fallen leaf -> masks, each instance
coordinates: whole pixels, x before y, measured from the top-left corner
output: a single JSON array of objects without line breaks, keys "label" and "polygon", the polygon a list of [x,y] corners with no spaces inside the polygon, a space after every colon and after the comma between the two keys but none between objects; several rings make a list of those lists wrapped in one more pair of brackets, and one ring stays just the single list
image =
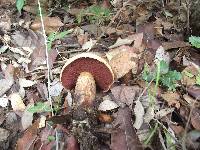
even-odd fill
[{"label": "fallen leaf", "polygon": [[105,96],[104,98],[103,96],[103,102],[101,102],[98,108],[99,111],[108,111],[118,108],[119,107],[114,101],[113,102],[109,96]]},{"label": "fallen leaf", "polygon": [[86,42],[82,45],[82,49],[85,50],[90,51],[92,47],[96,44],[97,40],[93,40],[91,39],[87,42]]},{"label": "fallen leaf", "polygon": [[1,128],[0,129],[0,142],[5,141],[6,141],[10,133],[8,130]]},{"label": "fallen leaf", "polygon": [[42,128],[46,126],[46,116],[41,115],[39,124],[39,128]]},{"label": "fallen leaf", "polygon": [[109,49],[117,48],[117,47],[125,45],[129,45],[133,43],[134,40],[134,45],[133,47],[140,50],[140,52],[144,50],[141,49],[143,49],[142,44],[143,37],[143,33],[138,33],[136,34],[131,35],[126,38],[123,39],[119,38],[117,40],[114,45],[110,46]]},{"label": "fallen leaf", "polygon": [[155,118],[160,119],[163,117],[168,115],[168,114],[173,112],[174,110],[174,108],[165,108],[160,110],[155,114]]},{"label": "fallen leaf", "polygon": [[7,66],[6,69],[4,73],[5,75],[5,79],[1,79],[0,82],[0,96],[1,96],[10,89],[14,82],[13,75],[14,71],[14,68],[11,64]]},{"label": "fallen leaf", "polygon": [[174,106],[179,109],[180,107],[180,101],[179,103],[180,95],[176,92],[166,92],[168,93],[161,94],[161,97],[167,102],[169,106]]},{"label": "fallen leaf", "polygon": [[20,87],[30,87],[34,85],[35,84],[37,83],[35,81],[27,80],[24,78],[19,78],[19,83]]},{"label": "fallen leaf", "polygon": [[195,149],[197,149],[195,150],[200,149],[200,144],[198,140],[199,140],[200,136],[200,131],[196,130],[191,130],[193,131],[188,132],[186,136],[186,141],[185,139],[187,148]]},{"label": "fallen leaf", "polygon": [[155,114],[155,107],[150,105],[147,109],[145,114],[144,117],[144,122],[147,123],[148,123],[154,118]]},{"label": "fallen leaf", "polygon": [[123,45],[130,45],[134,40],[133,39],[129,39],[129,38],[122,39],[119,37],[115,43],[115,44],[109,47],[109,49],[115,48]]},{"label": "fallen leaf", "polygon": [[94,24],[90,24],[82,26],[81,27],[84,31],[89,33],[90,34],[94,35],[96,37],[100,36],[102,34],[102,30],[101,29],[98,25]]},{"label": "fallen leaf", "polygon": [[180,125],[175,125],[177,124],[170,123],[169,126],[174,132],[176,135],[179,135],[183,134],[185,129]]},{"label": "fallen leaf", "polygon": [[200,130],[200,109],[196,108],[195,107],[192,111],[191,118],[191,123],[194,128],[198,130]]},{"label": "fallen leaf", "polygon": [[122,46],[124,47],[118,47],[119,50],[121,50],[121,52],[113,56],[109,63],[110,63],[110,64],[117,79],[122,77],[130,71],[131,69],[136,70],[137,70],[138,64],[137,65],[138,58],[137,54],[132,51],[131,48],[127,46]]},{"label": "fallen leaf", "polygon": [[5,97],[1,97],[0,100],[0,106],[3,107],[7,107],[8,103],[9,98],[8,100],[8,98],[4,96]]},{"label": "fallen leaf", "polygon": [[138,100],[137,99],[136,104],[134,108],[135,120],[135,121],[133,126],[137,129],[141,129],[140,128],[143,122],[144,116],[144,109],[141,102]]},{"label": "fallen leaf", "polygon": [[21,125],[22,123],[23,130],[25,130],[30,126],[32,125],[33,117],[33,113],[29,112],[28,109],[32,104],[29,104],[23,113],[22,117],[21,118]]},{"label": "fallen leaf", "polygon": [[75,136],[71,135],[72,136],[67,137],[67,150],[79,150],[80,149],[79,146],[77,139],[76,140]]},{"label": "fallen leaf", "polygon": [[[61,19],[57,17],[50,17],[46,16],[44,17],[43,18],[44,24],[46,33],[48,34],[49,33],[58,31],[59,28],[64,25],[61,21]],[[30,27],[31,29],[36,31],[41,29],[42,28],[42,24],[40,18],[37,18],[32,24]]]},{"label": "fallen leaf", "polygon": [[182,41],[175,41],[171,42],[163,42],[162,45],[166,51],[167,50],[178,48],[186,47],[190,47],[190,44],[186,42]]},{"label": "fallen leaf", "polygon": [[200,102],[197,100],[196,100],[192,97],[188,95],[184,94],[183,97],[184,99],[190,106],[194,106],[199,108],[200,106]]},{"label": "fallen leaf", "polygon": [[128,86],[123,85],[119,86],[116,86],[111,89],[112,94],[117,102],[119,103],[123,103],[129,106],[129,108],[133,109],[132,108],[133,103],[136,99],[136,98],[139,94],[141,90],[138,86]]},{"label": "fallen leaf", "polygon": [[200,99],[200,86],[194,86],[196,85],[192,86],[191,85],[188,89],[187,87],[187,92],[193,97],[198,100]]},{"label": "fallen leaf", "polygon": [[[38,36],[35,42],[37,42],[37,44],[36,44],[32,54],[31,55],[31,63],[29,65],[29,69],[32,70],[33,70],[38,67],[42,65],[46,65],[46,51],[44,43],[45,42],[44,39],[43,35],[38,33],[37,36]],[[54,61],[55,61],[58,54],[57,50],[55,49],[50,49],[52,50],[48,51],[49,65],[51,69],[53,66]]]},{"label": "fallen leaf", "polygon": [[39,130],[38,128],[39,124],[39,123],[38,119],[36,122],[35,120],[35,123],[26,130],[22,137],[18,139],[16,146],[16,150],[27,150],[31,148],[33,146],[34,142],[36,139],[38,135],[37,134]]},{"label": "fallen leaf", "polygon": [[0,108],[0,125],[2,125],[2,124],[5,120],[6,119],[5,112],[4,108]]},{"label": "fallen leaf", "polygon": [[13,93],[9,96],[10,102],[11,100],[11,105],[14,111],[24,111],[25,109],[25,105],[19,93]]},{"label": "fallen leaf", "polygon": [[50,91],[49,92],[51,96],[59,96],[60,95],[63,88],[62,84],[61,83],[58,79],[54,79],[54,80],[51,84]]},{"label": "fallen leaf", "polygon": [[118,112],[117,113],[117,117],[114,123],[117,128],[118,125],[118,129],[117,129],[111,133],[111,149],[114,150],[128,150],[126,149],[133,150],[139,150],[143,149],[141,144],[139,141],[138,137],[137,137],[135,129],[133,127],[131,111],[128,107],[123,107],[125,108],[119,108]]},{"label": "fallen leaf", "polygon": [[198,70],[195,66],[191,65],[189,66],[188,66],[180,73],[182,74],[181,83],[187,86],[188,87],[196,84],[196,80],[195,76],[197,76],[199,72],[198,71]]}]

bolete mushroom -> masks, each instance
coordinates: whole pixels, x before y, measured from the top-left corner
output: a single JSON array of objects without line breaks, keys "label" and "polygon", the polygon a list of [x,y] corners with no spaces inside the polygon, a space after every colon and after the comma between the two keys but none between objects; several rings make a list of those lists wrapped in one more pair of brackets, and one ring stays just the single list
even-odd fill
[{"label": "bolete mushroom", "polygon": [[114,80],[114,75],[112,70],[106,59],[103,58],[95,53],[89,52],[90,53],[85,52],[77,55],[69,59],[63,67],[62,69],[60,78],[63,86],[67,89],[72,90],[75,86],[75,103],[79,105],[90,106],[92,105],[95,98],[96,92],[96,85],[105,92],[109,90],[110,86],[113,84]]}]

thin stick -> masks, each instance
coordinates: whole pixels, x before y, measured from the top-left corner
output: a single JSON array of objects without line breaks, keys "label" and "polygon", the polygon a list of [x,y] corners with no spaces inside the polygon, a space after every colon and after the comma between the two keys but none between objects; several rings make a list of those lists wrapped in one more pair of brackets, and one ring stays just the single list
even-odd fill
[{"label": "thin stick", "polygon": [[45,49],[46,57],[47,69],[48,73],[47,71],[48,75],[47,76],[48,80],[47,78],[48,82],[47,84],[48,86],[47,85],[48,91],[48,98],[49,104],[50,102],[52,116],[54,116],[53,107],[51,96],[49,90],[50,92],[50,82],[51,84],[50,75],[50,71],[49,60],[48,49],[47,44],[47,40],[45,31],[43,18],[42,13],[40,2],[40,0],[38,0],[39,12],[42,25],[42,29],[43,35],[45,42]]}]

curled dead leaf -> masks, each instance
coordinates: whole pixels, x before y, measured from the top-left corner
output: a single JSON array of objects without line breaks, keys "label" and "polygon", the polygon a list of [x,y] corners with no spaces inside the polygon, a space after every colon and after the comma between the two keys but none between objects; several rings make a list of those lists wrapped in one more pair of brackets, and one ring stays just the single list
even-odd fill
[{"label": "curled dead leaf", "polygon": [[[49,17],[45,16],[47,17],[43,17],[44,24],[46,33],[56,32],[60,27],[64,25],[61,21],[61,19],[57,17]],[[36,31],[41,29],[42,25],[40,18],[37,18],[32,24],[30,27],[31,29]]]},{"label": "curled dead leaf", "polygon": [[137,65],[138,58],[137,54],[134,52],[134,48],[132,48],[128,46],[121,46],[123,47],[119,47],[116,49],[111,51],[106,54],[108,59],[110,59],[110,64],[116,77],[116,78],[120,78],[124,76],[126,74],[132,69],[137,70],[138,64]]}]

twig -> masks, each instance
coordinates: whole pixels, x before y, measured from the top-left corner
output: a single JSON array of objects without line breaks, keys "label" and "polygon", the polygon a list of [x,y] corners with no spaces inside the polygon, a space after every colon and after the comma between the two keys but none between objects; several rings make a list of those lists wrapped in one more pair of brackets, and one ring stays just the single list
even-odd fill
[{"label": "twig", "polygon": [[51,108],[52,116],[54,116],[53,107],[52,100],[50,94],[50,84],[51,82],[50,77],[50,73],[49,58],[48,51],[47,40],[45,31],[43,18],[42,13],[40,2],[40,0],[38,0],[39,12],[42,25],[42,29],[43,35],[45,42],[45,50],[46,56],[47,70],[48,71],[47,74],[48,74],[47,76],[48,84],[47,82],[48,87],[47,85],[48,91],[48,100],[50,104]]}]

